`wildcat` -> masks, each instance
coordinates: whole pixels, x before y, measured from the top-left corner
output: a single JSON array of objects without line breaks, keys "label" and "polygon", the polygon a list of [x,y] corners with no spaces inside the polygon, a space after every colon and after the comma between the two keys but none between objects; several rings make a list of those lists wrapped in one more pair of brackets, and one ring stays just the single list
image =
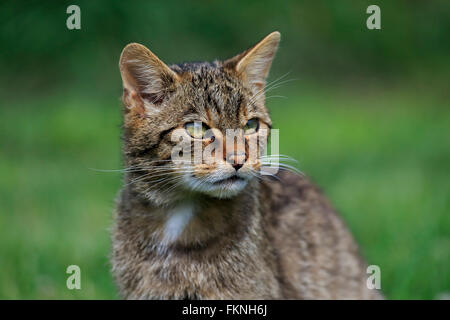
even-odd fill
[{"label": "wildcat", "polygon": [[[249,49],[228,60],[209,63],[186,63],[168,66],[144,46],[134,43],[127,45],[122,52],[119,63],[123,84],[123,126],[124,186],[118,198],[113,236],[113,273],[122,297],[128,299],[376,299],[381,297],[380,292],[366,288],[366,265],[358,253],[358,247],[344,224],[317,187],[306,178],[281,169],[274,178],[260,176],[266,159],[261,155],[268,137],[264,135],[255,161],[249,160],[249,139],[269,131],[272,123],[265,105],[264,89],[271,64],[280,40],[280,33],[273,32]],[[172,161],[172,152],[177,143],[172,137],[175,130],[190,144],[196,142],[204,148],[215,142],[225,143],[227,129],[237,129],[244,142],[241,146],[233,141],[231,151],[227,148],[221,155],[200,162]]]}]

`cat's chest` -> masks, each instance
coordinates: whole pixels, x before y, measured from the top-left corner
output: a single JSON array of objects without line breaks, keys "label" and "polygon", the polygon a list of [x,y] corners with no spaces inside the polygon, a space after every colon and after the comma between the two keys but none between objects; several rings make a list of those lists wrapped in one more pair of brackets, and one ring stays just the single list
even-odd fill
[{"label": "cat's chest", "polygon": [[165,213],[165,220],[162,226],[162,230],[161,231],[162,235],[161,240],[163,246],[168,246],[173,243],[176,242],[183,233],[194,217],[195,212],[195,208],[194,204],[190,203],[183,203],[169,209]]},{"label": "cat's chest", "polygon": [[153,297],[157,297],[165,299],[245,299],[254,298],[262,299],[275,298],[279,296],[279,287],[273,273],[264,262],[257,257],[244,257],[240,252],[231,250],[229,253],[214,257],[214,259],[203,259],[196,255],[192,255],[188,253],[170,253],[163,259],[154,259],[142,274],[141,283],[151,283],[146,293]]},{"label": "cat's chest", "polygon": [[[116,260],[116,270],[124,270],[123,279],[131,279],[135,283],[134,294],[139,298],[180,299],[234,299],[238,297],[247,298],[272,298],[277,296],[278,284],[269,265],[265,260],[263,252],[266,248],[259,244],[252,227],[255,222],[235,215],[225,207],[212,206],[202,211],[200,206],[190,203],[184,202],[162,211],[153,211],[130,221],[138,225],[134,230],[146,230],[138,236],[127,228],[127,236],[121,238],[126,242],[120,248],[128,250],[119,252],[119,256],[125,258]],[[236,228],[236,223],[250,222],[245,228]]]},{"label": "cat's chest", "polygon": [[159,252],[185,252],[190,251],[194,255],[203,250],[206,256],[222,250],[222,246],[241,238],[246,232],[246,227],[238,227],[242,222],[230,207],[211,206],[203,206],[195,202],[181,202],[169,208],[159,209],[155,212],[150,213],[147,224],[148,228],[146,233],[150,235],[151,248],[156,247]]}]

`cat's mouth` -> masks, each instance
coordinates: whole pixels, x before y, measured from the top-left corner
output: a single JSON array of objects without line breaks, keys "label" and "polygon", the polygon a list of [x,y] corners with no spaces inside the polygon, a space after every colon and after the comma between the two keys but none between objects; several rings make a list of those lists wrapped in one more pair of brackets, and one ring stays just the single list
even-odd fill
[{"label": "cat's mouth", "polygon": [[230,176],[223,179],[213,181],[201,180],[197,178],[192,177],[186,181],[188,186],[192,190],[201,192],[214,197],[223,198],[229,198],[234,196],[244,189],[249,180],[234,174]]},{"label": "cat's mouth", "polygon": [[216,185],[231,184],[238,182],[243,182],[246,180],[242,178],[235,175],[215,182],[212,184]]}]

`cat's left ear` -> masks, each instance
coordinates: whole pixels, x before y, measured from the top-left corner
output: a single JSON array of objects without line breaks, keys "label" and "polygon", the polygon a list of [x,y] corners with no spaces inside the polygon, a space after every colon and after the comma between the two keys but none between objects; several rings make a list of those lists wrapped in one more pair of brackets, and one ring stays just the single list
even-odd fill
[{"label": "cat's left ear", "polygon": [[240,54],[224,62],[224,67],[235,71],[250,87],[254,92],[258,92],[264,88],[267,77],[280,40],[280,33],[276,31],[271,33],[251,48]]}]

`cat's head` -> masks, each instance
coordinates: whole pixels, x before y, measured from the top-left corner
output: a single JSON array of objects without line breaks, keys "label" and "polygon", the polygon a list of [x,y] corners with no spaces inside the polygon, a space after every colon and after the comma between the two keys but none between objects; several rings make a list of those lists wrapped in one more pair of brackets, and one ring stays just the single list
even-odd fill
[{"label": "cat's head", "polygon": [[205,194],[213,197],[228,198],[235,196],[246,187],[250,180],[258,176],[261,164],[259,158],[266,145],[271,122],[265,103],[264,89],[267,76],[280,39],[279,32],[273,32],[254,46],[231,59],[209,63],[186,63],[168,66],[147,48],[135,43],[125,46],[120,59],[120,68],[123,84],[124,119],[123,124],[124,149],[127,180],[138,193],[161,204],[167,199],[184,194]]}]

